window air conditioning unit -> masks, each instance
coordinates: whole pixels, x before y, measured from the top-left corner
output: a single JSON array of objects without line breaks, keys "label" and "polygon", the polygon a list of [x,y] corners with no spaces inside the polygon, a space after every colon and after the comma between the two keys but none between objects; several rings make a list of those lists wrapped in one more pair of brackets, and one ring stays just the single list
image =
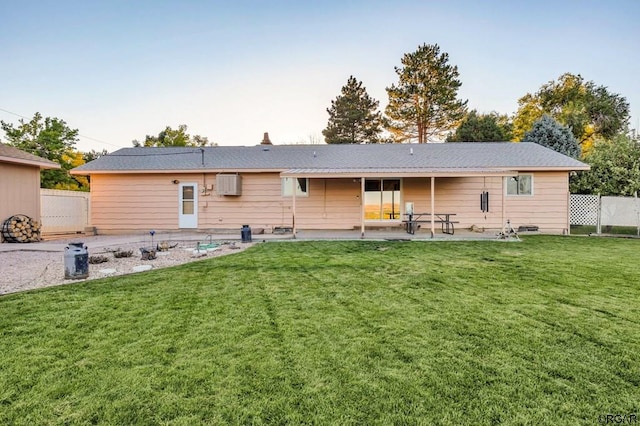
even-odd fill
[{"label": "window air conditioning unit", "polygon": [[242,177],[238,174],[217,174],[216,177],[216,191],[218,195],[229,196],[240,196],[242,193]]}]

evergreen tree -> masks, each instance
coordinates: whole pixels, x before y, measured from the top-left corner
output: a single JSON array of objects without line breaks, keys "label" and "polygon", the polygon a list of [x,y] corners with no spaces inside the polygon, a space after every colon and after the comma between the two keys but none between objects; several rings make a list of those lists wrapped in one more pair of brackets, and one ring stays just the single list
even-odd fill
[{"label": "evergreen tree", "polygon": [[546,114],[534,123],[532,129],[524,135],[522,142],[534,142],[571,157],[579,158],[581,150],[577,140],[567,126],[562,125]]},{"label": "evergreen tree", "polygon": [[347,144],[376,143],[380,142],[380,134],[382,130],[382,115],[378,110],[379,102],[370,97],[361,82],[350,76],[346,85],[342,87],[341,94],[331,103],[331,107],[327,109],[329,116],[327,127],[322,132],[327,144]]},{"label": "evergreen tree", "polygon": [[508,117],[498,115],[497,113],[485,114],[478,114],[476,110],[473,110],[464,118],[454,133],[449,135],[446,140],[448,142],[478,142],[509,141],[511,138],[511,126]]},{"label": "evergreen tree", "polygon": [[445,133],[456,127],[465,114],[467,102],[457,99],[457,92],[461,85],[457,66],[448,65],[448,53],[440,53],[440,46],[423,44],[416,52],[405,54],[402,59],[402,67],[395,67],[396,74],[400,77],[397,85],[392,85],[386,89],[389,97],[389,103],[384,112],[390,120],[388,128],[393,135],[396,142],[402,142],[416,140],[420,143],[426,143],[431,139],[442,138]]}]

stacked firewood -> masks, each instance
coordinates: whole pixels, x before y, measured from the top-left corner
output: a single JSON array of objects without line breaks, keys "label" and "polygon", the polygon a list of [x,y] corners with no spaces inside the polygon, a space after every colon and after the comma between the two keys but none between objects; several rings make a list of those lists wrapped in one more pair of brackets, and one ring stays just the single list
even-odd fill
[{"label": "stacked firewood", "polygon": [[15,215],[4,221],[2,228],[2,235],[5,241],[10,242],[16,242],[23,243],[36,242],[41,240],[41,224],[37,221],[25,215],[19,214],[20,215]]}]

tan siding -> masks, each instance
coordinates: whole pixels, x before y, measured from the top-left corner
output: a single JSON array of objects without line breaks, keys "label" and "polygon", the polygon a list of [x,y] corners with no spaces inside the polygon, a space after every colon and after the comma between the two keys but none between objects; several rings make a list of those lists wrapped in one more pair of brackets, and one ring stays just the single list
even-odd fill
[{"label": "tan siding", "polygon": [[200,197],[200,227],[214,229],[219,228],[224,229],[239,228],[243,225],[249,225],[255,227],[270,229],[274,227],[291,226],[291,214],[290,207],[284,205],[281,199],[280,179],[278,173],[268,173],[264,174],[242,174],[242,196],[222,196],[216,194],[215,181],[215,175],[207,176],[208,187],[213,189],[210,195]]},{"label": "tan siding", "polygon": [[160,229],[173,230],[178,229],[178,185],[172,183],[174,179],[185,181],[197,181],[194,176],[184,175],[156,175],[135,174],[131,175],[91,175],[91,225],[97,228],[99,233],[126,232],[140,232],[152,229]]},{"label": "tan siding", "polygon": [[[92,195],[91,222],[102,233],[136,231],[151,229],[178,230],[178,186],[171,181],[198,182],[198,228],[202,230],[237,229],[246,224],[256,228],[292,227],[292,198],[281,196],[281,181],[278,173],[243,173],[242,178],[242,196],[222,196],[216,194],[215,174],[181,174],[93,175],[91,179]],[[502,177],[479,177],[437,178],[435,182],[436,212],[456,213],[455,220],[460,222],[457,228],[467,228],[473,225],[489,229],[500,229],[508,216],[514,225],[531,224],[540,226],[543,230],[560,231],[566,228],[568,185],[566,172],[536,172],[534,176],[534,197],[506,197],[503,217]],[[346,179],[310,179],[308,197],[296,197],[296,226],[300,229],[350,229],[360,226],[360,180]],[[405,202],[413,202],[416,212],[430,212],[430,178],[404,178],[401,189],[401,209],[404,213]],[[484,214],[480,209],[480,193],[487,190],[490,195],[490,211]]]},{"label": "tan siding", "polygon": [[569,193],[567,172],[539,172],[533,174],[533,182],[534,188],[532,196],[505,196],[506,214],[514,227],[525,225],[535,225],[546,231],[561,232],[568,228],[568,199]]},{"label": "tan siding", "polygon": [[[198,208],[198,229],[234,229],[246,224],[256,228],[292,227],[292,198],[281,196],[281,181],[278,173],[242,174],[242,196],[222,196],[216,194],[215,174],[205,175],[207,191],[203,194],[204,180],[203,175],[93,175],[91,179],[91,225],[96,227],[100,233],[112,233],[153,229],[178,230],[178,186],[172,183],[174,179],[183,182],[195,182],[199,183]],[[359,225],[360,210],[359,183],[350,179],[310,180],[309,197],[296,197],[297,226],[303,229],[339,229],[352,228]]]},{"label": "tan siding", "polygon": [[[537,225],[543,231],[561,232],[568,227],[568,172],[535,172],[534,177],[534,196],[505,196],[505,217],[502,216],[502,196],[503,190],[501,177],[435,178],[435,212],[457,213],[455,219],[460,222],[457,228],[467,228],[473,225],[489,229],[501,229],[508,218],[515,227],[522,225]],[[415,212],[430,212],[430,179],[403,179],[403,201],[413,201]],[[480,193],[488,190],[490,201],[490,211],[484,214],[480,209]]]},{"label": "tan siding", "polygon": [[[501,177],[464,177],[462,178],[435,178],[435,213],[454,213],[452,220],[459,221],[455,228],[468,228],[474,225],[484,228],[500,228],[502,219],[501,188]],[[430,193],[430,179],[426,178],[418,179],[404,179],[403,184],[404,189],[403,202],[414,202],[414,212],[430,212],[431,208]],[[480,194],[484,191],[489,192],[489,213],[483,213],[480,208]]]},{"label": "tan siding", "polygon": [[24,214],[40,221],[40,169],[37,167],[5,163],[0,163],[0,223],[9,217],[16,214]]},{"label": "tan siding", "polygon": [[[213,194],[210,199],[200,198],[205,212],[201,226],[207,228],[237,228],[244,224],[270,229],[274,227],[292,227],[292,197],[282,197],[281,192],[281,181],[278,173],[264,174],[243,174],[243,195],[239,197],[224,197]],[[359,182],[355,182],[351,179],[311,179],[309,185],[309,197],[296,196],[296,226],[301,229],[337,229],[352,228],[359,225],[360,204],[359,195]]]},{"label": "tan siding", "polygon": [[360,203],[360,180],[348,179],[311,179],[310,184],[309,198],[296,198],[296,206],[297,226],[302,229],[352,229],[359,226],[361,210]]}]

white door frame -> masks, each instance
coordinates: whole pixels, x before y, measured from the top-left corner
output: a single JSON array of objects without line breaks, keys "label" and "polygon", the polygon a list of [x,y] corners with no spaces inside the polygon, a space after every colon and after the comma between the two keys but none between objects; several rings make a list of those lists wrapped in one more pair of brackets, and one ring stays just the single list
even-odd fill
[{"label": "white door frame", "polygon": [[[198,228],[198,184],[195,182],[181,182],[179,185],[178,198],[179,228],[194,229]],[[193,187],[193,199],[184,199],[184,187]],[[192,213],[184,213],[185,209],[185,206],[190,206],[191,201],[193,205]]]}]

